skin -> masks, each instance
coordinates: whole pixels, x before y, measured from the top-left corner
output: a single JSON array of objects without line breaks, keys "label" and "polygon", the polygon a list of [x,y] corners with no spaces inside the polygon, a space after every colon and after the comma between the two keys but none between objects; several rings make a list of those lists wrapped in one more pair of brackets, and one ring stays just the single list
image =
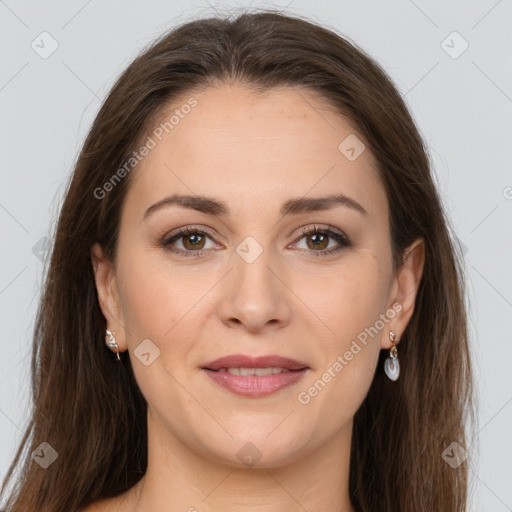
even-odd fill
[{"label": "skin", "polygon": [[[411,317],[424,263],[424,242],[419,238],[408,248],[406,261],[395,273],[392,266],[387,197],[377,174],[377,163],[368,148],[353,162],[338,150],[338,144],[355,131],[350,123],[309,90],[285,87],[259,95],[239,85],[222,85],[194,94],[198,104],[136,167],[122,210],[117,261],[109,261],[96,243],[91,254],[100,304],[109,329],[114,331],[121,351],[128,350],[138,384],[148,403],[148,469],[145,478],[121,496],[92,504],[87,511],[223,511],[227,510],[256,511],[353,510],[348,493],[348,471],[353,418],[365,397],[373,379],[380,350],[391,348],[390,330],[400,338]],[[231,353],[257,355],[278,354],[303,361],[311,368],[300,382],[266,397],[240,397],[218,386],[200,369],[206,362]],[[307,405],[298,402],[298,394],[309,389],[351,346],[354,339],[398,303],[402,307],[357,354]],[[340,204],[329,210],[279,216],[280,205],[291,198],[319,197],[340,192],[362,204],[368,215]],[[147,207],[175,193],[207,196],[226,202],[231,214],[216,216],[177,206],[167,206],[142,219]],[[330,237],[315,247],[312,235],[302,235],[298,229],[317,225],[343,231],[352,243],[347,247]],[[157,244],[163,237],[185,225],[207,229],[211,235],[198,240],[185,235],[166,249]],[[160,349],[160,356],[146,367],[133,353],[147,337]],[[264,251],[250,264],[235,251],[248,235],[254,238]],[[249,468],[236,455],[250,441],[262,455],[257,464]],[[190,257],[172,253],[171,249],[202,252],[202,256]],[[341,246],[338,253],[319,257],[315,252]],[[175,102],[170,112],[186,102],[190,94]]]}]

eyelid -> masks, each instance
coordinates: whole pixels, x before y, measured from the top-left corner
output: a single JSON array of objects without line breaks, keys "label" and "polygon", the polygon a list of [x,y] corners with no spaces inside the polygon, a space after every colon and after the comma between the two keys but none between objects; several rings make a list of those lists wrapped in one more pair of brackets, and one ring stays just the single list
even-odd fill
[{"label": "eyelid", "polygon": [[328,224],[314,223],[302,227],[297,231],[297,235],[301,235],[308,234],[315,231],[331,231],[341,236],[347,237],[344,232]]},{"label": "eyelid", "polygon": [[[216,240],[216,237],[209,228],[202,226],[191,225],[187,225],[173,230],[160,238],[160,242],[158,242],[158,245],[165,248],[171,243],[192,233],[198,233],[202,235],[205,235],[210,238],[215,245],[219,245]],[[210,250],[184,251],[177,249],[168,249],[172,252],[181,253],[183,252],[194,253],[208,252]]]},{"label": "eyelid", "polygon": [[317,233],[325,234],[330,238],[337,239],[338,243],[341,243],[341,247],[334,248],[315,251],[313,250],[309,251],[303,250],[302,251],[310,252],[317,255],[326,255],[333,254],[345,248],[352,246],[352,241],[344,232],[330,225],[314,224],[300,228],[295,240],[291,245],[296,244],[306,236]]},{"label": "eyelid", "polygon": [[[297,244],[301,239],[310,234],[320,233],[325,234],[329,237],[337,240],[341,247],[334,248],[315,251],[316,250],[297,249],[302,252],[309,252],[318,256],[333,254],[343,249],[352,245],[352,243],[348,236],[342,231],[328,224],[323,225],[317,223],[299,228],[294,239],[288,246]],[[183,254],[200,256],[211,251],[211,249],[201,249],[188,251],[184,251],[180,249],[167,249],[167,246],[190,233],[197,233],[208,236],[217,246],[216,237],[209,228],[197,225],[187,225],[173,230],[164,236],[159,243],[160,246],[176,254]]]},{"label": "eyelid", "polygon": [[185,235],[192,232],[203,232],[209,236],[213,239],[216,235],[213,234],[213,230],[207,227],[200,225],[187,225],[175,229],[168,233],[163,237],[166,239],[170,239],[178,235]]}]

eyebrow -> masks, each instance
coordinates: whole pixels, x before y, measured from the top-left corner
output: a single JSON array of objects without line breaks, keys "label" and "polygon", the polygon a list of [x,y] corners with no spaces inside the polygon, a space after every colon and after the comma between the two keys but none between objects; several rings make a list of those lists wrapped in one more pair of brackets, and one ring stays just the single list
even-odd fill
[{"label": "eyebrow", "polygon": [[[143,215],[143,220],[145,220],[158,210],[170,206],[178,206],[184,208],[192,209],[205,214],[216,216],[226,216],[230,214],[229,208],[225,202],[212,198],[204,196],[174,194],[159,201],[148,208]],[[368,212],[364,209],[362,205],[353,199],[343,194],[334,194],[323,197],[290,199],[283,204],[280,211],[280,215],[297,214],[328,210],[340,206],[344,206],[355,210],[364,215],[368,215]]]}]

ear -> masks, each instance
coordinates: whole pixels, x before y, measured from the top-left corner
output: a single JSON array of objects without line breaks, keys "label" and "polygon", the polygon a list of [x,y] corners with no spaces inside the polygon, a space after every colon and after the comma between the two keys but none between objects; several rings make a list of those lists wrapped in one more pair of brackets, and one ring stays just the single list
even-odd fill
[{"label": "ear", "polygon": [[95,283],[100,307],[107,323],[107,329],[115,333],[115,338],[121,352],[126,350],[126,337],[119,297],[114,266],[112,262],[105,256],[99,243],[95,243],[91,249],[91,260],[95,279]]},{"label": "ear", "polygon": [[[402,264],[398,269],[391,289],[390,300],[390,304],[394,304],[394,308],[397,312],[394,318],[389,324],[389,329],[396,334],[396,339],[399,341],[409,322],[413,314],[414,310],[417,293],[423,273],[425,258],[425,244],[423,238],[417,238],[410,246],[405,249]],[[389,348],[394,344],[389,339],[389,333],[381,341],[381,345],[384,350]],[[401,309],[398,308],[396,302],[400,305]]]}]

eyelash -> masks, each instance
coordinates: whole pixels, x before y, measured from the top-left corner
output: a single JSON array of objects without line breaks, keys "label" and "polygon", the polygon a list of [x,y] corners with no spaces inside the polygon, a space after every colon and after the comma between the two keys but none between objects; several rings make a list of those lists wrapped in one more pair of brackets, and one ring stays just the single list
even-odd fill
[{"label": "eyelash", "polygon": [[[351,246],[350,239],[343,233],[334,232],[330,227],[326,228],[322,228],[316,225],[311,228],[304,228],[300,230],[300,237],[296,242],[309,235],[322,234],[334,239],[343,246],[318,251],[303,249],[298,249],[301,251],[310,252],[316,256],[328,256],[338,252],[347,247]],[[168,246],[183,237],[190,234],[196,234],[213,238],[209,233],[201,229],[190,226],[178,231],[170,237],[164,237],[159,245],[163,248],[177,254],[187,257],[202,257],[206,251],[196,250],[198,251],[186,251],[174,249],[169,249]]]}]

